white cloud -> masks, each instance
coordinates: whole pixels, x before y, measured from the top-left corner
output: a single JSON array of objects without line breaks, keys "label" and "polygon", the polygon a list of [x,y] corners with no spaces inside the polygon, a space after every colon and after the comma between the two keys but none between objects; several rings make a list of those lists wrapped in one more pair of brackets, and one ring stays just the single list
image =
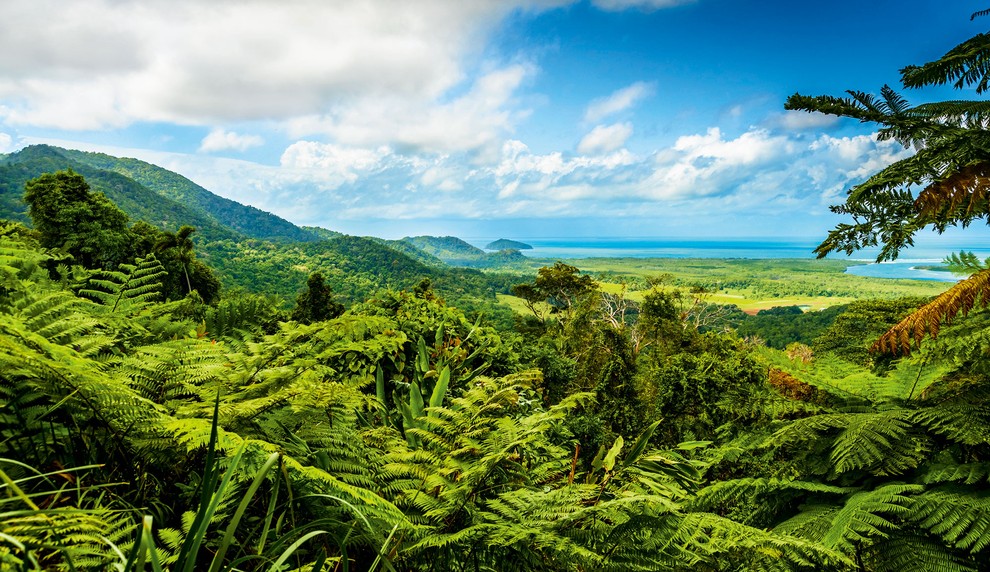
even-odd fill
[{"label": "white cloud", "polygon": [[219,128],[215,128],[203,139],[199,148],[199,152],[214,152],[230,150],[234,150],[243,152],[251,148],[260,146],[264,144],[264,140],[261,136],[255,135],[242,135],[235,132],[229,132]]},{"label": "white cloud", "polygon": [[816,112],[809,112],[789,110],[783,113],[772,116],[768,122],[771,126],[789,130],[800,130],[819,129],[832,126],[839,122],[839,117]]},{"label": "white cloud", "polygon": [[696,0],[593,0],[593,4],[599,8],[608,11],[620,11],[633,8],[650,11],[692,3]]},{"label": "white cloud", "polygon": [[633,125],[627,122],[610,125],[598,125],[581,140],[577,148],[578,152],[582,154],[600,154],[607,153],[618,150],[624,146],[626,141],[631,135],[633,131]]},{"label": "white cloud", "polygon": [[[695,234],[706,231],[700,224],[718,220],[725,224],[748,217],[763,220],[772,215],[803,233],[817,220],[823,230],[833,224],[827,206],[841,201],[842,192],[883,167],[911,153],[892,142],[877,142],[875,135],[840,137],[824,135],[810,141],[803,135],[755,127],[730,135],[717,128],[680,137],[671,145],[648,154],[635,154],[623,148],[592,154],[534,151],[521,141],[509,139],[497,147],[493,163],[472,162],[470,151],[426,155],[385,145],[367,146],[298,141],[286,148],[278,167],[203,155],[162,154],[150,156],[126,150],[94,149],[118,155],[140,157],[174,170],[221,195],[277,214],[299,224],[315,224],[359,232],[374,220],[494,220],[514,218],[619,217],[651,218]],[[382,221],[375,232],[391,227]]]},{"label": "white cloud", "polygon": [[434,155],[427,158],[385,146],[362,147],[300,141],[285,149],[280,167],[266,167],[224,159],[211,164],[201,156],[193,166],[177,170],[224,196],[253,204],[302,224],[354,227],[367,220],[400,219],[485,219],[592,216],[609,217],[654,217],[662,221],[674,211],[685,217],[735,218],[764,216],[768,212],[793,212],[795,217],[829,216],[826,206],[841,199],[841,192],[907,152],[870,136],[837,138],[823,135],[810,143],[796,135],[778,134],[756,127],[730,137],[717,128],[679,138],[672,146],[641,156],[622,149],[590,155],[557,152],[535,153],[521,141],[509,139],[499,146],[494,164],[472,164],[465,152]]},{"label": "white cloud", "polygon": [[683,154],[689,160],[709,158],[725,165],[743,165],[755,163],[792,150],[793,145],[785,136],[772,136],[766,131],[761,129],[749,130],[733,140],[725,140],[719,127],[708,128],[706,134],[685,136],[678,138],[672,149]]},{"label": "white cloud", "polygon": [[652,83],[638,82],[612,93],[607,97],[592,102],[588,107],[585,114],[585,121],[596,122],[606,117],[630,108],[641,100],[653,94],[655,87]]},{"label": "white cloud", "polygon": [[0,3],[0,101],[9,108],[5,114],[7,123],[82,129],[123,126],[137,121],[160,121],[204,125],[255,120],[278,120],[324,113],[369,97],[391,97],[437,103],[467,79],[490,34],[504,17],[520,8],[540,10],[562,2],[424,0],[413,3],[380,1],[350,2],[254,0],[250,2],[183,0],[37,0]]},{"label": "white cloud", "polygon": [[8,134],[0,131],[0,153],[5,153],[13,149],[13,138]]},{"label": "white cloud", "polygon": [[374,149],[348,148],[343,146],[307,141],[298,141],[287,148],[281,158],[281,166],[291,168],[308,168],[325,169],[343,172],[350,172],[355,170],[366,171],[379,165],[383,159],[391,154],[391,150],[385,146]]},{"label": "white cloud", "polygon": [[494,70],[478,78],[466,93],[446,103],[440,103],[395,95],[377,95],[367,97],[350,105],[338,107],[332,113],[304,117],[289,122],[289,134],[293,137],[316,135],[328,136],[341,143],[353,146],[370,146],[390,144],[403,149],[427,152],[483,151],[489,147],[499,145],[502,139],[527,112],[510,110],[512,99],[516,90],[533,71],[532,66],[516,64]]},{"label": "white cloud", "polygon": [[875,133],[869,135],[849,136],[838,138],[827,135],[823,135],[810,145],[810,149],[814,151],[826,151],[838,158],[840,163],[835,167],[845,176],[846,180],[864,179],[879,170],[897,161],[911,156],[913,152],[895,141],[878,141]]}]

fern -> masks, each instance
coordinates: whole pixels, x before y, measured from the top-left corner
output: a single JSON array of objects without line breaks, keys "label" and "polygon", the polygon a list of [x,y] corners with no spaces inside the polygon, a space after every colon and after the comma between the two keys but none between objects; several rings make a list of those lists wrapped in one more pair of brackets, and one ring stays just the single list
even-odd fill
[{"label": "fern", "polygon": [[118,271],[100,270],[89,280],[89,288],[80,289],[80,295],[94,300],[109,308],[111,313],[121,310],[127,311],[134,307],[139,308],[161,299],[161,280],[167,273],[162,265],[152,254],[145,259],[137,259],[136,264],[122,264]]},{"label": "fern", "polygon": [[912,429],[913,412],[905,409],[893,409],[889,411],[819,415],[794,421],[774,434],[766,443],[793,446],[818,439],[826,433],[832,435],[830,459],[833,473],[840,474],[856,470],[864,470],[876,475],[894,475],[901,474],[916,467],[925,459],[929,445],[925,435]]},{"label": "fern", "polygon": [[973,572],[977,570],[959,551],[955,551],[929,537],[909,534],[899,534],[874,544],[863,557],[872,563],[873,569],[879,572]]},{"label": "fern", "polygon": [[911,506],[910,517],[914,523],[940,538],[950,546],[975,553],[982,551],[990,545],[990,495],[985,491],[976,492],[966,489],[947,487],[942,487],[917,496]]},{"label": "fern", "polygon": [[912,343],[917,347],[926,336],[937,337],[944,322],[950,321],[960,313],[965,315],[976,306],[986,306],[990,299],[990,270],[981,270],[964,280],[954,285],[931,302],[920,308],[890,329],[873,346],[873,350],[907,354],[911,352]]},{"label": "fern", "polygon": [[103,546],[107,537],[118,538],[127,533],[128,525],[122,515],[91,504],[86,497],[86,488],[81,485],[67,487],[58,485],[56,479],[84,479],[86,472],[96,467],[82,467],[64,470],[57,473],[42,473],[31,467],[6,459],[0,460],[0,568],[32,570],[103,570],[108,562]]}]

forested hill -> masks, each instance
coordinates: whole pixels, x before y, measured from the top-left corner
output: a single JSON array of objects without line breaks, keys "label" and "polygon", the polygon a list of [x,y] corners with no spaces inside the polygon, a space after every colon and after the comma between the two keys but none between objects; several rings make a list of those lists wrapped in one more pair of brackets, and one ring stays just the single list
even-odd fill
[{"label": "forested hill", "polygon": [[480,256],[484,254],[484,251],[474,246],[459,238],[452,236],[445,236],[441,237],[431,236],[417,236],[415,237],[406,237],[401,240],[410,244],[428,253],[441,259],[454,258],[467,258]]},{"label": "forested hill", "polygon": [[271,213],[218,196],[183,176],[167,169],[134,158],[119,158],[104,154],[62,149],[61,153],[72,160],[100,169],[121,174],[134,180],[162,196],[207,213],[221,223],[249,237],[271,240],[312,241],[319,240],[319,236]]},{"label": "forested hill", "polygon": [[221,223],[208,213],[176,201],[155,192],[131,178],[121,174],[81,163],[67,156],[64,150],[55,147],[39,145],[28,147],[18,152],[0,157],[0,217],[30,223],[23,197],[26,182],[43,174],[69,169],[83,175],[92,189],[103,193],[133,220],[142,220],[169,231],[175,231],[183,225],[195,226],[201,238],[212,240],[239,240],[246,238],[243,234]]},{"label": "forested hill", "polygon": [[302,228],[269,213],[222,198],[174,172],[134,159],[123,159],[101,154],[69,150],[38,144],[9,155],[0,155],[0,218],[32,224],[23,199],[26,182],[47,173],[69,169],[83,176],[92,190],[102,192],[134,222],[141,220],[173,233],[185,224],[195,228],[196,249],[203,261],[215,269],[225,288],[274,295],[288,302],[294,299],[312,272],[321,272],[328,284],[347,304],[363,300],[385,287],[411,288],[427,277],[441,295],[467,309],[495,302],[495,292],[507,293],[513,279],[507,276],[486,275],[468,269],[454,268],[407,242],[355,237],[324,229]]},{"label": "forested hill", "polygon": [[4,211],[22,213],[21,220],[27,220],[23,203],[20,199],[25,181],[46,172],[69,169],[84,175],[93,188],[104,193],[134,220],[143,220],[172,231],[182,224],[194,225],[203,236],[210,239],[236,238],[240,236],[270,240],[313,241],[320,237],[273,214],[218,196],[177,173],[140,160],[66,149],[45,145],[34,145],[0,159],[0,182]]},{"label": "forested hill", "polygon": [[468,267],[485,268],[505,266],[525,260],[524,256],[516,250],[502,250],[498,252],[487,252],[470,244],[459,238],[451,236],[438,237],[434,236],[404,237],[401,242],[406,243],[435,257],[450,265]]}]

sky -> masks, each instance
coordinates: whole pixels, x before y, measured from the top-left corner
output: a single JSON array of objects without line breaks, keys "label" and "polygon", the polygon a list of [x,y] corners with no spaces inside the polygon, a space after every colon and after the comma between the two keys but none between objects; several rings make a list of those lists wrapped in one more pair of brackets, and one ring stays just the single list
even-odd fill
[{"label": "sky", "polygon": [[[0,3],[0,154],[39,142],[142,159],[175,171],[219,195],[272,212],[295,223],[388,238],[425,234],[470,237],[822,237],[841,219],[827,208],[843,200],[846,189],[911,152],[894,142],[876,140],[872,124],[782,109],[791,93],[842,95],[848,89],[877,93],[884,84],[899,86],[899,68],[936,59],[960,42],[988,29],[990,17],[970,21],[970,13],[989,7],[981,1],[869,0],[415,0],[11,0]],[[972,91],[940,88],[904,92],[911,102],[977,97]]]}]

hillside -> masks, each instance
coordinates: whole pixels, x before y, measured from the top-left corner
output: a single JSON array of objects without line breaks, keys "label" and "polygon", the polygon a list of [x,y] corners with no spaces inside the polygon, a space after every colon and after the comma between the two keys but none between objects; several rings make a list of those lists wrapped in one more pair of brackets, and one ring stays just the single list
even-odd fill
[{"label": "hillside", "polygon": [[30,223],[22,198],[26,181],[46,173],[69,169],[83,175],[92,189],[103,193],[123,210],[133,220],[143,220],[166,230],[174,231],[183,225],[191,225],[197,228],[200,238],[214,240],[238,240],[245,238],[243,234],[221,223],[209,213],[157,193],[129,177],[115,172],[90,166],[70,158],[62,148],[40,145],[25,148],[19,152],[3,156],[0,161],[0,217]]},{"label": "hillside", "polygon": [[448,265],[475,268],[489,268],[513,266],[527,259],[517,251],[505,250],[497,252],[487,252],[470,244],[459,238],[451,236],[438,237],[434,236],[419,236],[415,237],[405,237],[400,241],[411,245],[422,251],[439,259]]},{"label": "hillside", "polygon": [[134,221],[143,220],[171,232],[184,225],[194,225],[198,256],[218,272],[225,288],[274,295],[289,305],[304,286],[310,273],[320,271],[337,294],[348,303],[360,301],[387,287],[409,289],[427,277],[441,295],[464,306],[493,314],[483,307],[495,303],[495,293],[506,293],[515,279],[447,266],[443,261],[407,242],[349,236],[326,229],[302,229],[274,215],[218,196],[180,175],[135,159],[122,159],[102,154],[67,150],[40,144],[0,157],[0,217],[30,224],[23,198],[25,182],[46,173],[70,169],[82,175],[94,191],[102,192]]},{"label": "hillside", "polygon": [[497,251],[509,249],[518,250],[530,250],[534,248],[531,245],[518,241],[502,238],[489,243],[485,247],[486,250],[493,250]]},{"label": "hillside", "polygon": [[484,255],[484,251],[474,246],[459,238],[452,236],[445,236],[441,237],[431,236],[417,236],[415,237],[406,237],[401,240],[410,244],[434,256],[443,260],[454,258],[465,258],[478,257]]},{"label": "hillside", "polygon": [[103,171],[115,173],[131,179],[161,196],[206,214],[217,222],[249,237],[270,240],[311,241],[319,239],[316,235],[268,212],[218,196],[183,176],[163,168],[137,159],[114,157],[106,154],[39,146],[48,148],[75,162]]}]

